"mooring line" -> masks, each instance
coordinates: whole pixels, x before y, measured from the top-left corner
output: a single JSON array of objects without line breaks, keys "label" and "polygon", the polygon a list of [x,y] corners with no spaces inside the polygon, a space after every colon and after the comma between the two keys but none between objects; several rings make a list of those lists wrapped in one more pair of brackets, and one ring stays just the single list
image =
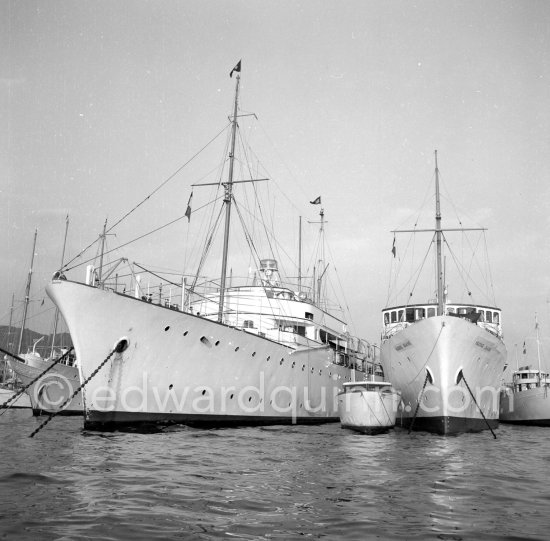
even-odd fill
[{"label": "mooring line", "polygon": [[68,403],[78,394],[92,378],[96,376],[101,369],[111,358],[116,353],[121,353],[126,349],[127,345],[124,340],[120,340],[115,347],[104,360],[77,389],[60,407],[58,411],[49,414],[48,418],[29,435],[31,439],[56,416],[61,412],[66,405]]},{"label": "mooring line", "polygon": [[484,414],[481,408],[478,404],[475,397],[472,392],[464,376],[463,372],[461,372],[462,376],[462,380],[463,380],[475,404],[479,410],[483,418],[492,434],[495,440],[497,437],[494,432]]},{"label": "mooring line", "polygon": [[[66,358],[72,352],[74,348],[72,346],[69,350],[56,360],[47,368],[28,384],[19,390],[15,395],[11,397],[5,402],[0,406],[0,410],[4,409],[4,408],[8,409],[8,404],[13,401],[20,397],[24,392],[44,375],[51,370],[58,364]],[[0,351],[8,355],[22,363],[26,364],[24,359],[0,347]]]},{"label": "mooring line", "polygon": [[409,434],[410,434],[412,430],[414,423],[416,419],[421,402],[424,392],[426,386],[430,378],[430,375],[427,369],[426,377],[419,397],[415,411],[413,418],[409,427],[408,435]]}]

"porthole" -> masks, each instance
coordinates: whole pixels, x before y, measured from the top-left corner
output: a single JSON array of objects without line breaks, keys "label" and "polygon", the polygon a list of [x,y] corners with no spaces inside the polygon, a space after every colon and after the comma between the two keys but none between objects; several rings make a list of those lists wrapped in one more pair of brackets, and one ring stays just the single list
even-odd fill
[{"label": "porthole", "polygon": [[248,401],[251,402],[252,398],[253,397],[249,397]]},{"label": "porthole", "polygon": [[238,346],[235,348],[235,352],[236,352],[240,349]]},{"label": "porthole", "polygon": [[218,346],[220,342],[218,339],[215,343],[215,346]]},{"label": "porthole", "polygon": [[270,360],[270,356],[268,356],[266,360],[268,363]]},{"label": "porthole", "polygon": [[204,396],[206,394],[206,390],[204,389],[201,394]]},{"label": "porthole", "polygon": [[183,336],[187,336],[188,335],[188,331],[185,331],[183,334]]},{"label": "porthole", "polygon": [[230,397],[230,399],[233,399],[234,395],[235,394],[231,394]]},{"label": "porthole", "polygon": [[253,352],[252,355],[252,357],[255,357],[256,353],[257,352]]},{"label": "porthole", "polygon": [[165,327],[164,330],[166,333],[170,328],[169,324],[168,326]]},{"label": "porthole", "polygon": [[170,384],[168,388],[170,390],[174,389],[173,388],[173,384]]},{"label": "porthole", "polygon": [[212,347],[212,345],[210,341],[204,336],[203,335],[200,339],[201,342],[206,346],[210,348]]}]

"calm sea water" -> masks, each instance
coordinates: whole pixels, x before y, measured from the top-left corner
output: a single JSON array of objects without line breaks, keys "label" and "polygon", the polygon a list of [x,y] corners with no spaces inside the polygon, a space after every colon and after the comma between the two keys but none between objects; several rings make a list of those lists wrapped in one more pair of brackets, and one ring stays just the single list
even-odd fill
[{"label": "calm sea water", "polygon": [[81,418],[56,418],[32,439],[28,436],[44,418],[33,418],[28,410],[10,410],[0,416],[1,445],[0,460],[0,538],[57,540],[82,539],[144,540],[159,539],[374,539],[547,539],[550,501],[550,429],[500,425],[495,441],[489,432],[443,437],[397,429],[379,436],[365,436],[340,428],[339,424],[209,430],[173,426],[157,433],[99,432],[83,431]]}]

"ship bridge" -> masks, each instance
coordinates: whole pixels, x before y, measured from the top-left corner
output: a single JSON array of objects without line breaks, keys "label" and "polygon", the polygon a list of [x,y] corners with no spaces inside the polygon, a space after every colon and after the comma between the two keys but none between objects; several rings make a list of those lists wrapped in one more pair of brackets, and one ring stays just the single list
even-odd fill
[{"label": "ship bridge", "polygon": [[[416,322],[427,318],[436,317],[438,305],[435,301],[434,303],[406,305],[384,309],[382,312],[383,322],[383,328],[382,339],[388,338],[397,332],[410,325]],[[501,310],[497,308],[481,305],[449,303],[445,305],[445,315],[464,319],[485,329],[502,339],[501,314]]]}]

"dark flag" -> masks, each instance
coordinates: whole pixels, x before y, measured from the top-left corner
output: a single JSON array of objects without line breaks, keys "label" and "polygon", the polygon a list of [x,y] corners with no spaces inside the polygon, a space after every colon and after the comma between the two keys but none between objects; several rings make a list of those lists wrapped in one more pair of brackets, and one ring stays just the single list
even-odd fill
[{"label": "dark flag", "polygon": [[317,204],[321,204],[321,196],[318,196],[317,198],[312,201],[310,201],[310,204],[317,205]]},{"label": "dark flag", "polygon": [[396,256],[396,251],[395,240],[395,236],[393,240],[392,251],[391,249],[394,259]]},{"label": "dark flag", "polygon": [[526,352],[526,344],[524,340],[523,347],[523,353],[525,356]]},{"label": "dark flag", "polygon": [[241,61],[240,59],[236,66],[232,69],[230,73],[230,77],[232,77],[234,71],[235,72],[241,73]]},{"label": "dark flag", "polygon": [[191,210],[191,203],[193,195],[193,191],[192,191],[189,198],[186,210],[184,216],[186,216],[188,218],[188,222],[190,222]]}]

